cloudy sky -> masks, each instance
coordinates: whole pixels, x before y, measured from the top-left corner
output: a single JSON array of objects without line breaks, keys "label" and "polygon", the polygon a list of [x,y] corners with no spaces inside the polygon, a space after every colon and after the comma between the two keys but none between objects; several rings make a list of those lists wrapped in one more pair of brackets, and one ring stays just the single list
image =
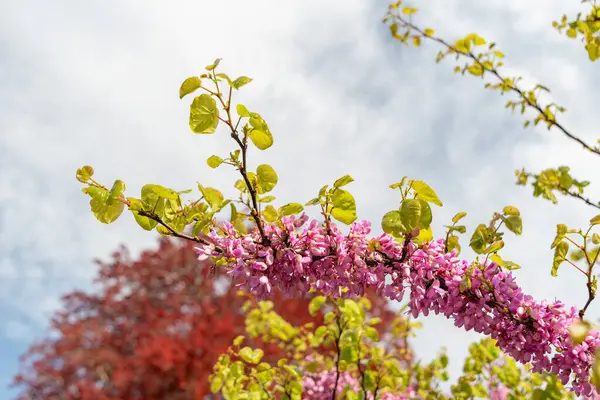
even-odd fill
[{"label": "cloudy sky", "polygon": [[[360,218],[372,220],[378,233],[381,216],[398,205],[398,194],[387,187],[405,175],[429,182],[445,203],[433,212],[436,235],[457,211],[468,211],[468,227],[488,221],[492,213],[509,204],[520,207],[524,221],[524,234],[516,239],[507,234],[505,257],[524,266],[517,274],[522,287],[539,298],[558,299],[581,306],[585,300],[584,279],[564,267],[558,280],[550,277],[551,245],[557,222],[584,228],[595,211],[571,199],[556,205],[532,197],[530,188],[515,187],[513,171],[523,166],[533,171],[568,164],[577,178],[592,180],[588,195],[600,199],[598,158],[587,154],[559,133],[541,128],[523,131],[521,118],[503,109],[506,98],[485,90],[480,80],[453,74],[453,60],[435,64],[436,46],[427,42],[421,49],[407,48],[392,40],[381,20],[389,2],[356,0],[248,1],[61,1],[0,1],[0,319],[0,399],[10,398],[10,391],[4,389],[18,368],[17,358],[35,338],[43,337],[50,313],[60,307],[59,296],[76,288],[88,288],[95,273],[94,257],[106,258],[122,242],[135,251],[156,245],[156,234],[142,231],[128,214],[110,226],[96,222],[74,176],[76,168],[86,164],[94,165],[98,179],[108,184],[120,177],[134,196],[145,183],[159,183],[179,190],[195,187],[196,180],[231,194],[235,175],[224,168],[209,170],[204,161],[212,154],[225,154],[232,146],[223,130],[210,137],[191,134],[186,121],[190,99],[178,100],[178,87],[184,78],[197,74],[217,57],[224,57],[221,69],[232,76],[247,75],[255,80],[236,94],[236,99],[264,116],[274,134],[275,144],[268,152],[250,154],[254,164],[268,162],[279,172],[280,183],[274,192],[280,203],[309,200],[322,186],[349,172],[357,180],[348,187],[356,198]],[[409,3],[423,9],[414,21],[451,40],[474,31],[495,42],[506,55],[506,74],[524,76],[524,84],[541,83],[553,89],[553,100],[568,109],[561,121],[579,136],[593,142],[598,135],[594,112],[599,101],[597,66],[589,62],[581,45],[554,32],[551,20],[586,9],[579,1],[539,0],[490,0],[483,2],[432,0]],[[448,348],[454,378],[458,374],[469,342],[478,338],[475,334],[463,332],[444,319],[429,317],[415,345],[422,359],[431,359],[442,345]],[[592,306],[588,315],[597,318],[598,303]]]}]

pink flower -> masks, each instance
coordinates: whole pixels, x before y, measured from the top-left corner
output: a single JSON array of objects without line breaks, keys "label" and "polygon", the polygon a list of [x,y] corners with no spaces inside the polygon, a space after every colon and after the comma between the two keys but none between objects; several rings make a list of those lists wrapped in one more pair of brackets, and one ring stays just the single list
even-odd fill
[{"label": "pink flower", "polygon": [[224,235],[212,232],[208,235],[214,245],[196,247],[199,260],[218,255],[216,247],[223,250],[223,256],[235,260],[227,266],[229,274],[245,289],[254,292],[259,299],[268,296],[274,285],[289,295],[305,293],[312,288],[335,297],[362,295],[367,287],[375,287],[378,293],[393,300],[401,300],[410,288],[410,312],[414,315],[442,314],[454,320],[456,326],[482,333],[496,339],[498,347],[521,363],[531,362],[535,372],[548,371],[554,373],[578,395],[597,396],[596,390],[589,382],[589,373],[600,339],[598,331],[591,331],[581,344],[575,345],[570,341],[568,328],[578,317],[576,309],[559,302],[537,302],[518,287],[512,274],[493,263],[470,270],[470,262],[457,258],[455,252],[444,253],[444,240],[431,241],[418,248],[413,242],[408,245],[408,256],[402,259],[404,248],[388,234],[369,239],[370,225],[367,221],[354,223],[346,236],[332,223],[329,232],[316,220],[309,221],[304,213],[301,217],[294,216],[284,217],[282,225],[265,225],[264,230],[270,241],[270,246],[263,246],[259,232],[255,230],[240,238],[231,224],[226,221],[220,228]]}]

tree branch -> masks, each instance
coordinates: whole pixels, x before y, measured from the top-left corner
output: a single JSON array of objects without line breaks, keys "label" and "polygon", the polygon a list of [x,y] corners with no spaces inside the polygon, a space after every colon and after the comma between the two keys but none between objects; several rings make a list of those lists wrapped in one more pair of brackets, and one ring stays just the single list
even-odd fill
[{"label": "tree branch", "polygon": [[[532,101],[516,84],[510,83],[501,75],[495,67],[490,67],[483,64],[476,55],[469,51],[462,51],[453,46],[441,38],[426,34],[423,30],[410,22],[405,20],[399,15],[394,15],[390,13],[390,15],[400,21],[404,26],[417,32],[425,38],[436,42],[440,44],[453,52],[464,56],[471,59],[481,67],[483,71],[487,71],[494,75],[503,85],[519,95],[530,107],[538,111],[541,115],[546,116],[544,110],[536,101]],[[555,120],[544,118],[544,120],[559,129],[566,136],[583,146],[583,148],[595,154],[600,155],[600,148],[591,146],[581,139],[568,131],[565,127]]]}]

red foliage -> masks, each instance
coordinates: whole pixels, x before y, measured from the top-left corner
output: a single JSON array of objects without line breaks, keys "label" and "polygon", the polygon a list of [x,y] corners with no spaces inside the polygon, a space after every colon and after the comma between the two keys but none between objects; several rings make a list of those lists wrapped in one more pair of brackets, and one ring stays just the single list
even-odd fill
[{"label": "red foliage", "polygon": [[[64,309],[56,313],[51,323],[54,335],[31,347],[23,359],[23,372],[15,378],[15,385],[21,389],[20,399],[61,399],[108,400],[153,399],[157,400],[202,399],[209,393],[208,377],[218,356],[224,352],[236,336],[244,333],[244,316],[240,309],[247,298],[239,296],[225,275],[219,273],[209,274],[209,267],[198,262],[194,253],[192,244],[176,242],[163,238],[157,251],[145,251],[138,260],[132,261],[125,247],[113,254],[113,261],[109,263],[98,262],[100,271],[96,282],[100,287],[95,293],[75,292],[63,296]],[[314,320],[308,312],[308,299],[290,299],[276,293],[272,299],[276,311],[292,324],[298,325]],[[379,329],[386,330],[394,316],[384,299],[370,294],[373,305],[373,315],[384,319]],[[278,347],[260,344],[270,357],[278,356]]]}]

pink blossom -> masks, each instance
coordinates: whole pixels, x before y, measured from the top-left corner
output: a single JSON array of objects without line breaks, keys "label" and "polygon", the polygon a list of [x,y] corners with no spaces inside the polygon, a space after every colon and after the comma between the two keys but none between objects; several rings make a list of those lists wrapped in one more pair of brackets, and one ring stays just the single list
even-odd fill
[{"label": "pink blossom", "polygon": [[532,364],[534,372],[548,371],[555,374],[578,395],[597,396],[596,389],[589,383],[589,373],[600,338],[598,331],[590,331],[582,343],[575,345],[570,341],[568,328],[578,317],[577,310],[560,302],[536,301],[519,288],[512,274],[491,263],[470,272],[470,287],[467,278],[470,262],[457,258],[455,252],[444,253],[444,240],[431,241],[418,248],[413,242],[408,245],[408,255],[403,258],[403,247],[387,234],[372,238],[366,237],[372,230],[368,221],[355,222],[346,236],[332,223],[329,232],[321,223],[304,215],[284,217],[281,225],[265,225],[264,230],[269,242],[268,246],[262,245],[261,237],[256,230],[240,237],[232,225],[226,222],[220,228],[224,236],[214,231],[208,235],[214,246],[200,246],[197,250],[200,259],[221,255],[233,260],[227,266],[228,272],[242,288],[254,292],[259,299],[269,295],[274,285],[289,295],[303,294],[312,288],[335,297],[361,296],[367,287],[375,287],[379,294],[394,300],[400,300],[410,291],[410,311],[414,317],[431,313],[443,315],[453,320],[456,326],[482,333],[495,339],[500,348],[519,362]]}]

